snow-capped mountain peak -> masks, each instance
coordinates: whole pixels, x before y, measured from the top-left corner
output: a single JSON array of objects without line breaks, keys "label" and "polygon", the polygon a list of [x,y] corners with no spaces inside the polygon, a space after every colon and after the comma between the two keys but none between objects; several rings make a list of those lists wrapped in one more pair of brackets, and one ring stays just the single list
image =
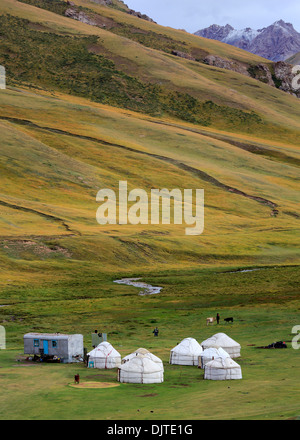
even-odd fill
[{"label": "snow-capped mountain peak", "polygon": [[300,51],[300,34],[296,31],[291,23],[287,23],[282,20],[278,20],[270,26],[257,30],[252,29],[248,27],[240,30],[234,29],[231,25],[221,26],[215,24],[209,27],[196,32],[195,34],[206,38],[219,40],[225,43],[230,44],[274,61],[281,61],[286,59]]}]

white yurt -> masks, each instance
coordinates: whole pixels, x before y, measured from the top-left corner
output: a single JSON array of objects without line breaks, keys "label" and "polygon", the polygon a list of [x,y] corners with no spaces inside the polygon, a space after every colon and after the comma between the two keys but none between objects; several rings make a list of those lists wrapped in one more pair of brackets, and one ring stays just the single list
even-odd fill
[{"label": "white yurt", "polygon": [[124,363],[119,366],[118,371],[118,381],[124,383],[138,383],[143,384],[162,383],[164,380],[164,371],[162,365],[152,361],[147,355],[139,354],[130,359],[129,361]]},{"label": "white yurt", "polygon": [[170,364],[185,365],[198,365],[198,358],[202,352],[202,348],[198,342],[193,338],[185,338],[175,347],[171,350],[170,355]]},{"label": "white yurt", "polygon": [[240,344],[235,341],[228,336],[224,333],[217,333],[211,337],[201,343],[203,350],[207,349],[206,348],[218,346],[224,349],[230,356],[232,358],[240,357],[240,352],[241,348]]},{"label": "white yurt", "polygon": [[218,358],[220,358],[224,359],[231,356],[221,347],[217,346],[212,346],[203,350],[199,357],[199,360],[198,367],[203,369],[207,363]]},{"label": "white yurt", "polygon": [[105,341],[98,345],[95,349],[88,353],[89,358],[88,363],[88,367],[90,368],[109,369],[118,367],[121,363],[121,357],[120,353],[116,350],[114,348],[109,342]]},{"label": "white yurt", "polygon": [[129,361],[140,354],[148,358],[152,361],[159,364],[161,367],[162,369],[163,367],[163,363],[161,359],[156,356],[146,349],[144,348],[139,348],[134,352],[128,355],[123,358],[121,363],[123,364]]},{"label": "white yurt", "polygon": [[218,358],[211,361],[206,364],[204,370],[204,379],[213,380],[227,380],[242,379],[242,373],[241,368],[234,360],[229,357],[225,358]]}]

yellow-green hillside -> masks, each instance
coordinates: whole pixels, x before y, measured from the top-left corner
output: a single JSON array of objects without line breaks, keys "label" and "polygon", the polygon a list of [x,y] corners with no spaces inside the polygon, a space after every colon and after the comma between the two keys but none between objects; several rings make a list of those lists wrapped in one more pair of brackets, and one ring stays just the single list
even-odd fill
[{"label": "yellow-green hillside", "polygon": [[[1,139],[2,147],[1,200],[5,209],[2,222],[6,236],[43,235],[45,220],[51,227],[44,235],[66,234],[74,236],[69,243],[80,241],[86,236],[94,236],[97,241],[111,241],[109,248],[120,246],[115,234],[128,237],[129,247],[138,235],[141,248],[148,248],[144,261],[152,265],[160,253],[167,253],[166,264],[177,262],[176,252],[180,252],[182,265],[186,249],[188,262],[198,263],[202,253],[206,256],[211,252],[218,259],[244,255],[247,261],[265,260],[268,256],[294,262],[296,248],[295,235],[299,216],[297,185],[299,154],[296,147],[264,142],[260,144],[251,137],[232,137],[228,133],[205,131],[183,124],[166,122],[107,107],[77,98],[43,96],[18,89],[9,89],[1,93]],[[102,188],[117,189],[119,180],[128,180],[129,189],[142,188],[149,192],[151,188],[204,188],[206,201],[205,232],[201,237],[186,238],[183,226],[156,227],[152,234],[152,225],[126,226],[99,226],[95,220],[97,191]],[[54,216],[53,221],[41,214],[32,225],[9,221],[12,206],[29,209],[20,211],[21,218],[40,213]],[[106,266],[114,265],[118,259],[117,252],[111,261],[106,252]],[[277,244],[274,248],[269,239],[275,233]]]},{"label": "yellow-green hillside", "polygon": [[[94,242],[106,243],[106,253],[101,255],[105,268],[113,267],[119,259],[118,251],[124,255],[134,246],[136,252],[120,264],[138,264],[142,252],[145,264],[161,261],[168,265],[235,261],[243,257],[246,263],[267,262],[269,257],[287,263],[294,261],[296,249],[295,236],[299,215],[297,190],[299,163],[299,102],[296,98],[245,75],[182,58],[148,47],[99,27],[85,24],[51,11],[13,0],[4,0],[1,4],[3,41],[0,61],[7,69],[7,89],[0,93],[1,106],[0,115],[2,149],[1,198],[3,215],[2,226],[4,236],[50,236],[71,235],[66,248],[85,241],[85,236],[93,237]],[[180,226],[159,227],[152,233],[152,225],[100,227],[95,220],[97,191],[101,188],[117,188],[119,180],[127,180],[130,188],[204,188],[206,204],[204,235],[188,239]],[[117,22],[170,37],[175,41],[180,36],[186,44],[220,56],[225,49],[227,58],[257,62],[256,57],[230,46],[197,37],[136,18],[118,10],[88,2],[77,3]],[[10,221],[15,210],[20,222]],[[120,242],[119,235],[128,237]],[[139,245],[134,244],[138,235]]]}]

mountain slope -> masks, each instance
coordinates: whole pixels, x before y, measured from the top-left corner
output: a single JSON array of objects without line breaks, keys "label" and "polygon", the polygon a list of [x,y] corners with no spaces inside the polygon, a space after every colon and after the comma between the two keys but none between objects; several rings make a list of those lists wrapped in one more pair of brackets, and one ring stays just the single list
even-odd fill
[{"label": "mountain slope", "polygon": [[[146,46],[109,30],[24,3],[6,0],[1,3],[2,41],[0,47],[0,61],[7,69],[8,88],[0,93],[1,106],[0,119],[3,150],[1,181],[2,236],[12,238],[3,248],[3,260],[7,266],[14,251],[14,241],[31,237],[52,255],[48,244],[65,250],[76,259],[101,260],[105,269],[112,269],[121,254],[124,268],[133,267],[142,259],[145,265],[159,264],[176,265],[197,264],[201,261],[213,262],[244,261],[265,261],[269,257],[286,263],[295,258],[294,232],[298,219],[296,184],[299,162],[299,102],[296,98],[245,75],[173,55],[166,50],[166,41],[163,37],[161,50]],[[100,229],[95,220],[96,205],[95,198],[98,189],[105,187],[117,188],[118,181],[126,179],[131,187],[152,188],[204,188],[207,198],[205,235],[194,239],[186,238],[183,227],[140,225],[136,227],[117,225]],[[168,29],[118,10],[84,1],[86,7],[129,26],[140,27],[155,34],[155,41],[150,44],[158,46],[160,34],[175,41],[178,35],[183,36],[179,43],[206,53],[223,56],[240,63],[249,56],[246,52],[226,45]],[[27,258],[36,258],[29,249],[21,245],[19,252]],[[273,234],[281,230],[275,249],[271,244]],[[97,247],[110,249],[105,255],[98,256]],[[263,250],[259,250],[254,244],[259,241]],[[255,64],[258,60],[254,56],[249,60]]]},{"label": "mountain slope", "polygon": [[257,30],[249,28],[238,30],[229,25],[223,26],[213,25],[205,29],[195,32],[195,35],[201,36],[206,38],[218,40],[223,42],[243,49],[273,61],[283,61],[290,57],[300,50],[300,34],[294,28],[292,24],[280,20],[265,28]]},{"label": "mountain slope", "polygon": [[[215,139],[213,132],[199,133],[187,126],[178,127],[146,119],[82,101],[70,102],[64,98],[39,97],[32,93],[11,90],[1,95],[1,126],[5,171],[2,175],[2,187],[1,202],[5,202],[8,210],[14,206],[31,209],[31,214],[23,211],[23,216],[42,213],[62,220],[61,224],[53,222],[61,231],[58,235],[65,235],[64,244],[69,236],[67,248],[76,253],[76,241],[83,243],[89,236],[94,236],[95,242],[110,241],[114,249],[117,242],[109,235],[123,237],[129,247],[137,233],[136,227],[125,226],[100,227],[94,220],[96,207],[95,196],[100,187],[116,187],[117,182],[127,176],[131,187],[203,187],[207,193],[206,235],[192,240],[185,238],[183,227],[155,227],[169,235],[165,243],[151,235],[151,226],[141,226],[137,229],[148,231],[144,238],[138,239],[142,248],[147,245],[149,262],[167,246],[176,247],[180,243],[200,257],[204,247],[198,248],[197,244],[207,242],[205,249],[206,255],[210,247],[209,241],[230,227],[230,232],[217,253],[225,252],[227,240],[233,240],[231,250],[236,237],[236,246],[247,237],[247,242],[256,236],[261,244],[270,240],[263,228],[278,228],[284,218],[285,229],[280,240],[287,240],[297,219],[287,213],[297,212],[296,202],[297,196],[295,180],[299,170],[283,154],[289,155],[297,163],[298,153],[296,149],[264,145],[265,153],[256,154],[250,151],[264,147],[248,139],[249,152],[241,147],[248,142],[244,139],[233,139],[219,133],[221,140]],[[44,221],[42,216],[28,230],[29,235],[41,235]],[[6,235],[24,235],[27,229],[16,226],[6,224]],[[279,217],[272,219],[272,203],[278,207]],[[283,153],[282,158],[271,157],[277,151]],[[141,177],[136,171],[142,168],[144,173]],[[10,146],[10,139],[14,139],[14,150]],[[22,189],[26,184],[27,189],[25,198]],[[54,234],[49,230],[45,235],[50,237]],[[68,225],[69,232],[63,227],[62,223]],[[106,255],[105,260],[108,265],[110,256]],[[22,144],[22,155],[17,156]],[[59,114],[61,122],[56,122]],[[182,145],[178,150],[178,142]]]},{"label": "mountain slope", "polygon": [[[47,88],[90,97],[98,101],[158,115],[169,114],[189,121],[228,129],[259,133],[266,136],[272,135],[280,139],[286,135],[286,128],[290,126],[295,137],[299,127],[296,122],[299,110],[294,98],[273,89],[269,86],[233,72],[229,72],[149,48],[103,29],[76,21],[32,6],[10,0],[4,0],[0,9],[5,13],[13,13],[16,17],[2,17],[6,24],[2,30],[6,33],[7,39],[2,47],[0,62],[6,66],[8,80],[16,84],[30,84],[30,78],[34,78],[32,86],[36,85]],[[157,25],[102,6],[105,11],[145,25],[157,28]],[[228,54],[233,60],[236,55],[236,49],[240,61],[246,52],[233,48]],[[220,53],[229,46],[213,42],[214,53]],[[208,40],[201,40],[201,47],[197,37],[192,37],[201,50],[206,50]],[[49,62],[54,64],[50,75],[46,66]],[[123,84],[112,91],[111,77],[115,84]],[[105,69],[105,74],[99,74],[98,65]],[[81,62],[84,58],[87,62],[86,70]],[[292,108],[293,113],[286,106],[287,101]],[[51,46],[54,51],[52,55],[48,54]],[[27,44],[22,46],[22,41],[28,39]],[[36,44],[40,46],[39,52],[35,50]],[[24,21],[20,16],[24,16],[28,21]],[[86,77],[81,76],[84,69]],[[77,39],[74,44],[74,32]],[[256,99],[257,93],[261,99]]]}]

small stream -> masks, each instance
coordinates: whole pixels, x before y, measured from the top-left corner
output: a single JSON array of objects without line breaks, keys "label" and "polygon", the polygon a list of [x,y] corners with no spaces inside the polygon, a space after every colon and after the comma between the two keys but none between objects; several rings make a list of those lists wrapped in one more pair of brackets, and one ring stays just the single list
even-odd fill
[{"label": "small stream", "polygon": [[[122,284],[135,287],[140,289],[139,295],[143,296],[148,295],[152,295],[160,293],[163,288],[158,286],[153,286],[149,284],[147,284],[141,281],[140,282],[141,278],[125,278],[118,280],[114,280],[113,282],[118,284]],[[262,267],[260,268],[238,269],[236,270],[224,272],[219,272],[216,274],[221,274],[236,273],[234,274],[243,273],[257,271],[261,270],[270,269],[274,267]]]},{"label": "small stream", "polygon": [[241,269],[237,269],[232,271],[223,272],[219,272],[224,274],[229,273],[235,273],[235,274],[239,273],[243,273],[257,271],[271,269],[275,269],[278,267],[262,267],[260,268]]},{"label": "small stream", "polygon": [[262,270],[263,269],[257,268],[253,269],[250,269],[238,270],[227,272],[228,273],[241,273],[250,272]]},{"label": "small stream", "polygon": [[136,287],[140,289],[139,295],[143,296],[148,295],[152,295],[160,293],[162,289],[162,287],[153,286],[140,281],[138,281],[142,279],[140,278],[126,278],[122,279],[113,281],[118,284],[123,284]]}]

